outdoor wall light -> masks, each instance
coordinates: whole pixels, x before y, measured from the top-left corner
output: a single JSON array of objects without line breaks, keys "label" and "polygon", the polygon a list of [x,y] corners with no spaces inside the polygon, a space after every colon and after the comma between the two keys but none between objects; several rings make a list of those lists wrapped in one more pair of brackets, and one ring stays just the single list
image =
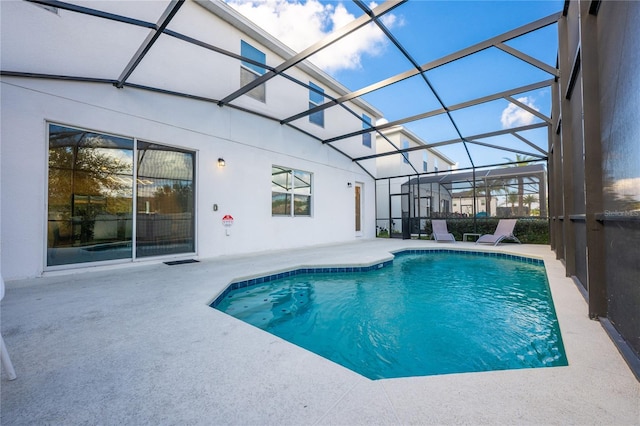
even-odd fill
[{"label": "outdoor wall light", "polygon": [[352,187],[352,183],[350,182],[348,182],[347,185],[348,188],[351,188]]},{"label": "outdoor wall light", "polygon": [[218,158],[218,166],[221,167],[225,167],[226,165],[226,163],[224,159],[222,158]]}]

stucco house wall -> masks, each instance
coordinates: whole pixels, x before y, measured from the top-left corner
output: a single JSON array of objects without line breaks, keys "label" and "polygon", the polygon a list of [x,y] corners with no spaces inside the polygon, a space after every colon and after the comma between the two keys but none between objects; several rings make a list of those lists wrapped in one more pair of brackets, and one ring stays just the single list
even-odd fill
[{"label": "stucco house wall", "polygon": [[[1,188],[1,262],[3,275],[6,280],[38,276],[46,272],[48,139],[47,122],[187,149],[196,152],[195,188],[196,252],[188,255],[202,258],[338,242],[375,236],[375,186],[372,177],[345,156],[300,131],[272,120],[234,108],[220,107],[214,103],[127,87],[118,89],[109,84],[26,78],[3,75],[2,79],[0,168]],[[123,46],[121,50],[89,45],[88,40],[100,33],[114,30],[114,23],[61,10],[56,14],[25,2],[2,2],[2,70],[116,78],[120,72],[117,64],[126,63],[146,33],[137,28],[118,33],[104,42]],[[239,61],[218,54],[204,55],[192,46],[164,37],[132,75],[130,82],[220,98],[239,88]],[[246,40],[265,52],[268,64],[277,64],[283,58],[267,48],[277,43],[258,31],[247,35],[217,15],[193,2],[187,2],[175,27],[239,53],[241,39]],[[312,212],[311,217],[276,217],[271,213],[271,168],[274,164],[313,173]],[[265,112],[281,114],[288,108],[296,112],[308,108],[308,89],[276,78],[267,84],[267,102],[261,105]],[[340,93],[341,86],[328,76],[307,67],[312,72],[296,69],[297,78],[321,85],[332,96]],[[325,117],[324,135],[336,134],[357,125],[329,112]],[[363,231],[356,234],[354,192],[356,182],[362,185]],[[131,2],[123,6],[126,13],[144,15],[147,2]],[[377,110],[363,103],[352,106],[356,111],[377,118]],[[256,107],[260,102],[243,95],[236,105]],[[234,217],[234,225],[225,229],[221,218],[228,213]],[[78,28],[84,25],[91,36],[78,40]],[[296,125],[303,130],[317,125],[301,119]],[[226,167],[218,167],[217,158],[225,158]],[[58,58],[74,58],[71,64]],[[91,48],[101,53],[92,56]]]}]

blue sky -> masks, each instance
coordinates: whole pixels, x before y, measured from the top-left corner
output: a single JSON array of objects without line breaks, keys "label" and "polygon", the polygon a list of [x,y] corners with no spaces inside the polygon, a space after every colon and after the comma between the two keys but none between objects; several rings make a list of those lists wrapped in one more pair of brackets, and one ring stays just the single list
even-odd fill
[{"label": "blue sky", "polygon": [[[411,0],[392,11],[385,19],[385,24],[419,64],[424,64],[562,10],[563,2],[547,0],[526,1],[452,1]],[[549,79],[553,77],[496,48],[492,48],[425,73],[446,106]],[[363,13],[352,1],[282,0],[250,1],[228,0],[230,4],[298,52]],[[376,27],[370,26],[353,34],[310,59],[352,91],[414,68]],[[367,95],[363,98],[383,112],[388,122],[439,108],[439,102],[419,77],[415,77]],[[504,100],[500,100],[451,113],[464,136],[468,136],[541,121]],[[556,62],[557,44],[557,27],[551,26],[510,41],[508,45],[553,66]],[[456,138],[457,134],[447,117],[444,115],[404,125],[428,143]],[[549,116],[551,96],[547,88],[513,96]],[[516,154],[472,146],[475,165],[500,162],[505,157],[514,158]],[[438,148],[446,155],[459,162],[459,167],[468,167],[470,163],[461,144]],[[489,143],[506,144],[528,152],[533,149],[511,136],[482,140]],[[546,128],[521,134],[542,148],[546,148]]]}]

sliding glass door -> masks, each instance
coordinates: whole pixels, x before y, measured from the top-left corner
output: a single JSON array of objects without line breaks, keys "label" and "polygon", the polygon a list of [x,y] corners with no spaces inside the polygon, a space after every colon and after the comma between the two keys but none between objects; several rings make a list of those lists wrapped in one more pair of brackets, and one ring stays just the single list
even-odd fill
[{"label": "sliding glass door", "polygon": [[194,240],[194,153],[145,142],[138,142],[137,195],[137,225],[136,236],[137,240],[136,253],[137,257],[152,256],[190,252],[195,251]]},{"label": "sliding glass door", "polygon": [[[47,238],[47,266],[54,266],[191,252],[195,252],[194,231],[194,153],[155,144],[137,141],[137,147],[134,139],[110,135],[53,124],[49,124],[48,209]],[[137,212],[134,223],[134,207]]]}]

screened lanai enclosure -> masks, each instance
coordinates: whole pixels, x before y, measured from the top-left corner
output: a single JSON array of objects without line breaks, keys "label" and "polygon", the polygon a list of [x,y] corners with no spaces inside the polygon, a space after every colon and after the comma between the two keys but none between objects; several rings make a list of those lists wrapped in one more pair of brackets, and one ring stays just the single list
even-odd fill
[{"label": "screened lanai enclosure", "polygon": [[[209,103],[220,108],[240,109],[297,130],[336,150],[356,163],[374,180],[421,173],[423,167],[413,161],[414,152],[429,152],[434,149],[454,160],[455,166],[441,172],[479,169],[494,165],[517,165],[518,157],[546,161],[551,123],[551,88],[559,73],[557,66],[557,22],[561,16],[561,2],[550,3],[541,9],[552,13],[540,16],[541,10],[527,12],[526,8],[514,8],[520,13],[504,21],[492,20],[474,30],[475,43],[468,47],[435,33],[428,22],[418,28],[392,24],[420,9],[431,8],[437,20],[438,2],[388,1],[376,6],[358,0],[342,3],[354,19],[319,39],[305,39],[306,47],[299,50],[278,46],[278,57],[265,55],[251,46],[238,52],[228,48],[223,37],[194,38],[193,26],[182,20],[182,10],[203,7],[232,20],[231,6],[237,2],[188,1],[178,0],[147,2],[144,13],[127,14],[135,9],[124,2],[64,2],[53,0],[25,0],[54,12],[80,14],[86,23],[81,50],[66,58],[59,52],[49,61],[27,61],[19,67],[4,63],[1,74],[6,77],[73,81],[155,92]],[[369,31],[386,55],[372,55],[362,67],[368,74],[338,75],[341,84],[346,80],[351,89],[343,85],[336,96],[311,82],[297,78],[296,67],[301,67],[308,73],[318,72],[322,57],[339,56],[345,43]],[[273,81],[283,93],[288,87],[301,86],[309,91],[309,107],[298,111],[287,105],[277,110],[264,110],[263,105],[244,102],[243,94],[258,99]],[[242,72],[241,88],[227,93],[213,93],[209,87],[189,83],[200,79],[203,72],[213,72],[217,61],[235,61]],[[200,59],[185,68],[167,62],[164,70],[157,70],[153,81],[140,79],[147,60],[180,49],[197,49]],[[102,48],[117,52],[120,60],[103,65],[97,75],[85,65],[83,57],[90,57],[100,62]],[[409,146],[391,140],[384,131],[401,125],[418,136],[418,140]],[[91,31],[91,23],[99,19],[108,21],[117,39]],[[354,106],[364,102],[379,109],[381,118],[374,121],[367,115],[354,112]],[[31,57],[49,58],[51,49],[34,44]],[[326,120],[340,120],[337,133],[324,124]],[[385,166],[394,163],[407,163],[408,172]],[[460,5],[461,14],[471,7],[486,7],[469,3]],[[412,42],[416,37],[431,42],[417,45]],[[312,128],[304,125],[309,121],[319,125]]]},{"label": "screened lanai enclosure", "polygon": [[402,238],[418,238],[430,236],[430,219],[438,219],[445,218],[454,223],[459,219],[472,219],[474,225],[469,231],[478,232],[477,221],[485,221],[489,218],[535,218],[548,219],[547,210],[546,170],[544,164],[527,164],[507,167],[452,173],[389,178],[377,180],[377,231],[379,236],[388,236]]}]

